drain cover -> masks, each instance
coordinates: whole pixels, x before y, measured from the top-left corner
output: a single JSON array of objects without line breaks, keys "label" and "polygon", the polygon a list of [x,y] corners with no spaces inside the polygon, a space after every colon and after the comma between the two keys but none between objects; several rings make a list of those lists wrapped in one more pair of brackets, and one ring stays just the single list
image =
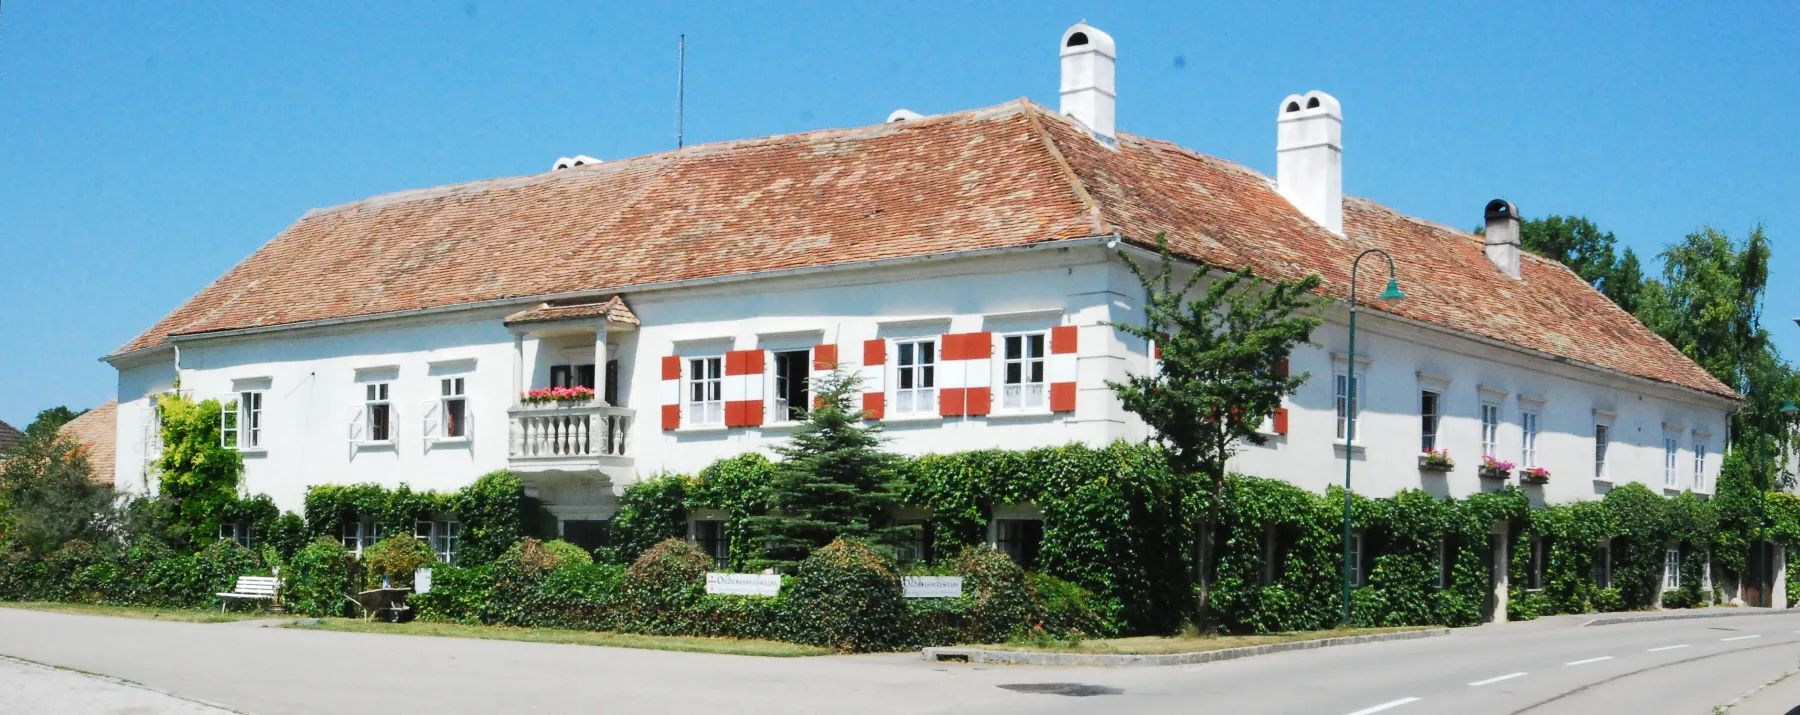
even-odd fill
[{"label": "drain cover", "polygon": [[1124,689],[1106,686],[1076,683],[1028,683],[1024,684],[1002,684],[997,687],[1024,693],[1045,694],[1080,697],[1122,694]]}]

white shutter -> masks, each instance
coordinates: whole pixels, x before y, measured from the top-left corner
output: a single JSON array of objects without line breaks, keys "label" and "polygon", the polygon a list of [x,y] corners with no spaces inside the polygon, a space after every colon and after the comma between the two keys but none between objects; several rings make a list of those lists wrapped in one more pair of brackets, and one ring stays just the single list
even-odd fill
[{"label": "white shutter", "polygon": [[437,400],[426,400],[421,402],[422,428],[421,438],[428,443],[441,437],[442,419],[440,418],[441,402]]},{"label": "white shutter", "polygon": [[223,402],[221,412],[221,447],[234,448],[238,446],[238,429],[239,417],[238,402],[234,400],[227,402]]},{"label": "white shutter", "polygon": [[463,436],[470,441],[471,449],[473,444],[473,427],[475,410],[473,400],[465,396],[463,410]]},{"label": "white shutter", "polygon": [[347,426],[347,438],[352,444],[361,443],[364,439],[366,427],[366,406],[360,402],[351,404],[350,416]]}]

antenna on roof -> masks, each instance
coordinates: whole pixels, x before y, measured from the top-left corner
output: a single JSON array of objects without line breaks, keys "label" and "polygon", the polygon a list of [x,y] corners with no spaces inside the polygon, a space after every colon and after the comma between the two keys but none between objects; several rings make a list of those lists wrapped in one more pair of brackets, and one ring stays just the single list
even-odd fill
[{"label": "antenna on roof", "polygon": [[677,148],[682,148],[684,144],[684,111],[685,89],[685,33],[679,35],[678,64],[678,94],[677,117]]}]

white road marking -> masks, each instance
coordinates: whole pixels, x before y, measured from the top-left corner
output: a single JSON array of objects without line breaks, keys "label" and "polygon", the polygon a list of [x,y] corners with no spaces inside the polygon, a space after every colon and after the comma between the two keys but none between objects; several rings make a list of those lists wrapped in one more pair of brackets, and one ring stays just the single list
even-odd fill
[{"label": "white road marking", "polygon": [[1481,686],[1520,677],[1527,675],[1526,671],[1513,673],[1475,682],[1469,683],[1470,686]]},{"label": "white road marking", "polygon": [[1656,652],[1669,650],[1688,647],[1689,644],[1680,644],[1678,645],[1674,645],[1655,648],[1648,649],[1648,652]]},{"label": "white road marking", "polygon": [[1743,635],[1745,636],[1730,637],[1719,639],[1724,642],[1734,641],[1757,638],[1761,635]]},{"label": "white road marking", "polygon": [[1603,656],[1565,663],[1568,666],[1572,666],[1586,664],[1612,659],[1614,656]]},{"label": "white road marking", "polygon": [[1368,715],[1415,702],[1421,699],[1417,697],[1407,697],[1385,703],[1351,713],[1348,715]]}]

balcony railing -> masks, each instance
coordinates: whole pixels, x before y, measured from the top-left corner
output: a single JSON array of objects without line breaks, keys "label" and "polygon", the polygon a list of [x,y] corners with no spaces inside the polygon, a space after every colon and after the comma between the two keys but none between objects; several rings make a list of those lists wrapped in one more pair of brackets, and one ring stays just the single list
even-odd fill
[{"label": "balcony railing", "polygon": [[511,427],[509,456],[515,461],[581,462],[606,457],[625,457],[629,434],[634,417],[634,410],[593,403],[521,405],[509,409]]}]

